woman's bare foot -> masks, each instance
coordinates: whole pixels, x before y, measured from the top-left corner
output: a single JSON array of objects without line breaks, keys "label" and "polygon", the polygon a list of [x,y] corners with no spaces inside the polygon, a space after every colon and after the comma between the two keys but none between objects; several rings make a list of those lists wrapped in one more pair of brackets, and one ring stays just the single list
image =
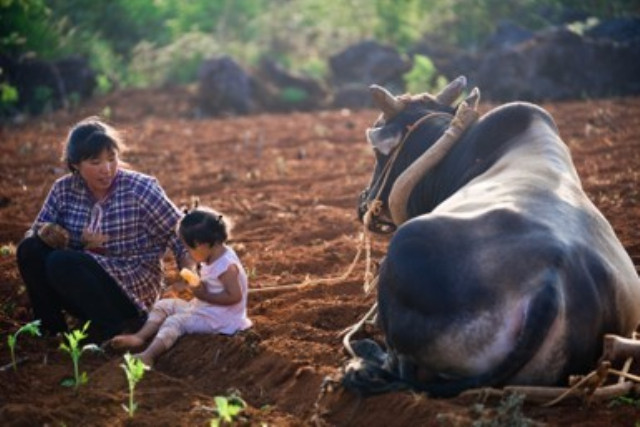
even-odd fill
[{"label": "woman's bare foot", "polygon": [[144,345],[145,340],[134,334],[126,334],[124,335],[118,335],[114,337],[110,340],[110,344],[113,348],[118,349],[136,348]]}]

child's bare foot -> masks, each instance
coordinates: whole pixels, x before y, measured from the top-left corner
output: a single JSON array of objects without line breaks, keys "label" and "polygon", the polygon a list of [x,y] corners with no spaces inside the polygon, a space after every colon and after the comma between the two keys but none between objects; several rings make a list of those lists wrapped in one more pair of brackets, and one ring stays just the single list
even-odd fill
[{"label": "child's bare foot", "polygon": [[150,368],[154,367],[153,366],[153,358],[146,354],[146,352],[142,352],[142,353],[133,354],[132,356],[141,360],[144,364]]},{"label": "child's bare foot", "polygon": [[114,337],[110,340],[110,344],[113,348],[118,349],[134,348],[141,347],[145,342],[143,339],[134,334],[128,334],[124,335],[118,335]]}]

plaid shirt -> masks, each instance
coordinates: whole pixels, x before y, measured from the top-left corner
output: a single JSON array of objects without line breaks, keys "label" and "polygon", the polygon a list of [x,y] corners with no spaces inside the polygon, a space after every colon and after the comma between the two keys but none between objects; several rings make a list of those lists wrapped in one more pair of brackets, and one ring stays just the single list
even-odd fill
[{"label": "plaid shirt", "polygon": [[107,240],[99,251],[86,250],[115,280],[128,296],[143,310],[148,310],[159,295],[164,284],[162,259],[169,246],[178,262],[187,252],[175,233],[176,225],[182,214],[166,195],[155,178],[136,172],[120,169],[117,173],[111,191],[104,200],[97,202],[81,177],[76,174],[65,175],[54,183],[32,228],[35,232],[43,222],[57,223],[70,232],[70,249],[83,250],[81,236],[84,228],[107,235]]}]

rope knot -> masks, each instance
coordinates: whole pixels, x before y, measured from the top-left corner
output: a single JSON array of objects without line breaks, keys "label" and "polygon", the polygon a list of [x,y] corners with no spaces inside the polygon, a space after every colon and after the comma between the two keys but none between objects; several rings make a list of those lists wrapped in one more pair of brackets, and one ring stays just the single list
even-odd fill
[{"label": "rope knot", "polygon": [[382,209],[382,201],[378,199],[374,199],[368,203],[368,208],[363,218],[363,225],[368,229],[370,225],[373,218],[380,216]]}]

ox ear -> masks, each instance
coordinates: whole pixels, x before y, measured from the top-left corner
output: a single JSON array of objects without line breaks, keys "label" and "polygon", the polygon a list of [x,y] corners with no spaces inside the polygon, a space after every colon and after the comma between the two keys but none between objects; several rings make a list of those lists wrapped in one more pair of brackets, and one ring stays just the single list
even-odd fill
[{"label": "ox ear", "polygon": [[382,127],[372,128],[368,128],[366,131],[366,136],[369,143],[382,154],[387,155],[400,143],[402,136],[402,129],[398,126],[387,125]]},{"label": "ox ear", "polygon": [[435,96],[436,100],[440,103],[446,105],[452,105],[454,102],[460,95],[466,86],[467,82],[466,77],[462,76],[459,76],[448,84],[442,91]]},{"label": "ox ear", "polygon": [[371,85],[369,89],[372,95],[374,105],[381,110],[384,116],[385,120],[391,119],[404,109],[404,103],[394,96],[386,89],[377,85]]}]

